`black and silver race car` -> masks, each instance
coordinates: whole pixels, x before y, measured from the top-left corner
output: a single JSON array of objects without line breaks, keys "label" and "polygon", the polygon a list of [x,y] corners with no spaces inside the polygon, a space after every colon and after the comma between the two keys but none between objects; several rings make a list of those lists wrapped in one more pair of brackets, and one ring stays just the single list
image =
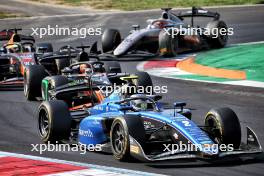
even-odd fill
[{"label": "black and silver race car", "polygon": [[[41,97],[41,83],[44,78],[48,76],[51,77],[58,76],[64,74],[64,76],[68,76],[72,74],[77,75],[83,74],[86,72],[81,67],[83,66],[92,65],[92,67],[99,66],[97,70],[101,70],[105,71],[106,70],[102,67],[103,63],[99,61],[99,58],[96,53],[93,52],[93,48],[91,48],[90,53],[85,52],[85,48],[90,48],[90,46],[78,46],[75,48],[69,45],[67,45],[62,47],[57,51],[49,53],[45,53],[37,58],[37,63],[28,66],[25,70],[23,75],[24,77],[24,93],[25,97],[29,100],[34,100],[38,97]],[[111,72],[112,71],[121,72],[121,68],[118,62],[112,63],[108,64],[107,71]],[[116,71],[114,67],[118,67]],[[91,59],[94,60],[96,61],[91,61]]]},{"label": "black and silver race car", "polygon": [[[175,56],[178,52],[190,51],[213,48],[221,48],[225,46],[228,40],[227,26],[225,22],[220,19],[220,14],[216,12],[212,12],[199,8],[193,7],[190,11],[174,14],[171,10],[171,8],[162,8],[162,13],[161,18],[147,20],[148,24],[146,28],[140,29],[139,25],[133,25],[134,30],[131,30],[129,35],[122,41],[120,33],[117,29],[106,29],[102,36],[102,48],[104,53],[110,53],[116,56],[132,55],[136,54],[149,55]],[[194,17],[209,17],[214,19],[207,23],[206,27],[201,27],[197,26],[196,28],[201,29],[196,34],[175,35],[175,30],[189,30],[194,28]],[[185,18],[189,17],[191,18],[191,24],[187,24]],[[215,28],[222,32],[217,34],[213,31]]]},{"label": "black and silver race car", "polygon": [[[65,98],[70,97],[70,100],[77,93],[79,96],[79,92],[89,92],[89,89],[91,81],[97,86],[107,86],[112,87],[112,85],[119,86],[127,85],[134,84],[132,85],[152,86],[152,82],[150,76],[145,72],[139,72],[134,74],[122,73],[120,63],[116,61],[102,61],[98,52],[93,48],[97,45],[95,43],[88,54],[84,49],[90,46],[80,46],[76,49],[69,46],[62,47],[59,53],[44,56],[38,60],[43,64],[39,65],[32,65],[27,68],[24,74],[24,95],[29,100],[34,100],[42,96],[42,100],[61,99],[65,100]],[[54,66],[51,61],[56,62],[53,60],[56,60],[57,69],[50,69],[52,68],[47,69],[49,65]],[[78,48],[82,48],[79,54],[78,52]],[[68,104],[71,106],[72,102]],[[51,71],[55,70],[55,72]]]}]

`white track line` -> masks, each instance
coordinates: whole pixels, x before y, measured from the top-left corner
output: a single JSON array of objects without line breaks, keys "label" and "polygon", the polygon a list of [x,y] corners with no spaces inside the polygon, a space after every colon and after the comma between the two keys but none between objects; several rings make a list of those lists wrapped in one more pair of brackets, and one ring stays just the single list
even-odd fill
[{"label": "white track line", "polygon": [[[4,152],[0,151],[0,156],[8,156],[21,158],[25,158],[35,160],[46,161],[51,162],[55,162],[64,164],[68,164],[77,166],[81,166],[86,167],[92,169],[93,169],[94,172],[99,172],[99,171],[107,173],[116,173],[114,174],[119,175],[136,176],[163,176],[165,175],[151,173],[138,171],[131,170],[119,168],[104,166],[99,165],[82,163],[69,161],[56,159],[43,157],[28,155],[13,153],[8,152]],[[80,173],[79,175],[81,175]]]},{"label": "white track line", "polygon": [[[264,88],[264,82],[248,80],[228,81],[223,82],[209,81],[196,79],[192,79],[175,77],[175,75],[192,75],[192,73],[186,72],[175,67],[176,68],[170,67],[156,68],[145,70],[144,67],[144,65],[149,61],[145,61],[140,63],[137,65],[137,70],[141,71],[145,71],[147,72],[151,75],[159,77],[175,79],[182,80],[198,82],[213,83],[218,84],[235,85],[240,86],[255,87],[260,88]],[[255,42],[248,42],[235,44],[227,45],[230,46],[248,45],[253,44],[260,44],[264,43],[264,41],[259,41]],[[182,60],[187,57],[189,56],[187,55],[183,56],[179,55]]]},{"label": "white track line", "polygon": [[71,171],[59,173],[44,175],[47,176],[129,176],[126,174],[107,171],[95,169],[85,169],[83,170]]}]

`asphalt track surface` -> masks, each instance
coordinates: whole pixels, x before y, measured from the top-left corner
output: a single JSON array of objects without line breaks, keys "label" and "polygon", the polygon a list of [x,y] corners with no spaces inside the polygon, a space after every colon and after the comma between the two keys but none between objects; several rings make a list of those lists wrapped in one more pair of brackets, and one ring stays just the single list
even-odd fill
[{"label": "asphalt track surface", "polygon": [[[210,108],[216,107],[229,106],[238,114],[243,128],[247,125],[254,129],[257,134],[262,145],[264,145],[264,90],[262,89],[234,86],[193,82],[153,77],[154,85],[168,85],[168,94],[163,95],[163,101],[171,104],[175,101],[187,101],[188,107],[193,109],[193,120],[199,124],[203,124],[203,117]],[[81,155],[75,152],[47,152],[41,156],[102,165],[117,167],[149,172],[172,175],[240,175],[263,175],[264,169],[264,158],[261,154],[257,159],[244,161],[236,159],[225,161],[219,161],[215,163],[209,163],[202,161],[182,161],[178,162],[174,161],[153,163],[124,163],[114,160],[111,155],[90,152],[85,155]],[[41,143],[37,133],[35,114],[38,106],[40,102],[27,102],[23,95],[23,91],[0,91],[0,150],[4,151],[34,155],[40,155],[35,152],[31,152],[31,144]],[[139,13],[101,14],[88,15],[49,17],[34,18],[19,20],[0,20],[1,28],[21,27],[29,30],[25,32],[31,33],[31,27],[38,27],[58,24],[59,26],[84,27],[112,27],[120,29],[123,34],[127,34],[132,24],[139,24],[145,27],[145,21],[150,18],[154,18],[160,15],[160,12],[153,11]],[[256,7],[222,8],[214,9],[218,11],[222,14],[222,19],[226,21],[229,26],[234,28],[235,34],[230,37],[229,44],[260,41],[264,41],[264,6]],[[82,39],[72,37],[58,36],[47,36],[42,40],[54,43],[55,49],[69,43],[76,45],[81,43],[90,44],[94,41],[100,39],[99,35]],[[135,72],[138,61],[131,61],[127,62],[121,62],[123,71],[131,72]],[[244,129],[242,134],[246,135]]]},{"label": "asphalt track surface", "polygon": [[43,4],[41,3],[24,0],[11,0],[5,1],[7,0],[1,0],[0,6],[0,10],[5,12],[9,12],[16,13],[20,14],[24,16],[36,16],[55,15],[75,14],[81,14],[81,13],[85,14],[92,11],[84,8],[71,7],[67,6],[60,6],[52,4]]}]

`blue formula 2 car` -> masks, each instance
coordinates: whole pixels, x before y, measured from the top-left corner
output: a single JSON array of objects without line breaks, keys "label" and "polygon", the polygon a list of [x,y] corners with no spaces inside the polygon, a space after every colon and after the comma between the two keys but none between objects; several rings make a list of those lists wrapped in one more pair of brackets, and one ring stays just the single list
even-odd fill
[{"label": "blue formula 2 car", "polygon": [[[171,159],[194,158],[216,159],[231,155],[254,154],[262,152],[262,149],[255,133],[247,126],[247,144],[241,143],[241,127],[237,116],[230,108],[223,108],[213,109],[209,111],[205,118],[205,124],[201,126],[196,125],[191,119],[192,114],[189,110],[184,108],[185,103],[174,103],[174,109],[163,109],[159,100],[162,96],[153,95],[135,94],[125,97],[118,92],[113,92],[109,97],[105,97],[102,102],[91,107],[84,106],[74,110],[69,110],[66,103],[60,100],[46,101],[40,105],[38,113],[38,125],[39,133],[43,142],[54,142],[61,141],[69,143],[78,143],[84,145],[101,145],[103,150],[110,150],[116,159],[121,161],[125,161],[132,158],[145,162]],[[194,145],[196,148],[182,150],[176,146],[185,145]],[[224,145],[228,147],[224,151],[222,147],[215,147]]]}]

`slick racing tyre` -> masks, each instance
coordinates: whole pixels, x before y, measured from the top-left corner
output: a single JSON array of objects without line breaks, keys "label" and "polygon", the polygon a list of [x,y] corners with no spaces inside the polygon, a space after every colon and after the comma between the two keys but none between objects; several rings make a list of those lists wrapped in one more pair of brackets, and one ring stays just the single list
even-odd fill
[{"label": "slick racing tyre", "polygon": [[113,122],[111,126],[110,135],[110,139],[111,147],[113,154],[114,158],[120,161],[127,161],[131,159],[130,150],[130,136],[131,136],[143,147],[144,147],[145,135],[145,131],[144,126],[140,117],[139,116],[129,115],[125,115],[124,117],[116,118]]},{"label": "slick racing tyre", "polygon": [[61,74],[61,72],[65,67],[69,67],[71,63],[70,62],[69,58],[64,58],[62,59],[56,59],[55,62],[56,60],[57,72],[59,74]]},{"label": "slick racing tyre", "polygon": [[41,85],[42,79],[43,79],[48,75],[45,70],[45,68],[41,65],[31,65],[25,70],[24,75],[24,94],[28,101],[29,100],[35,100],[37,96],[38,97],[41,97]]},{"label": "slick racing tyre", "polygon": [[41,86],[42,92],[42,96],[43,100],[47,100],[47,101],[51,100],[49,95],[48,92],[49,90],[54,89],[55,89],[60,86],[64,85],[68,83],[68,81],[67,77],[61,75],[57,75],[55,76],[47,77],[42,83],[42,88]]},{"label": "slick racing tyre", "polygon": [[211,109],[207,114],[205,118],[205,124],[206,130],[209,134],[216,142],[220,144],[224,144],[228,145],[229,144],[233,144],[234,149],[238,149],[240,145],[241,141],[241,129],[238,117],[237,116],[234,111],[229,108],[220,108],[216,109]]},{"label": "slick racing tyre", "polygon": [[104,62],[104,66],[106,73],[120,73],[122,72],[121,67],[119,62],[115,61],[106,61],[108,62]]},{"label": "slick racing tyre", "polygon": [[172,35],[172,28],[169,33],[171,34],[166,34],[168,33],[164,30],[161,30],[159,34],[159,52],[161,56],[168,57],[172,57],[177,55],[178,47],[178,36],[176,36]]},{"label": "slick racing tyre", "polygon": [[[224,28],[227,32],[228,27],[224,21],[214,20],[209,22],[206,27],[207,28],[211,31],[211,35],[208,36],[208,42],[210,47],[213,48],[220,48],[224,47],[227,43],[228,39],[228,35],[226,31],[226,34],[224,35],[220,34],[219,31]],[[213,30],[215,30],[218,29],[218,33],[216,34],[219,36],[215,36]]]},{"label": "slick racing tyre", "polygon": [[39,107],[38,116],[38,130],[42,141],[46,143],[49,141],[52,143],[65,139],[68,139],[70,135],[71,127],[71,116],[66,103],[60,100],[54,100],[52,101],[46,101],[42,103]]},{"label": "slick racing tyre", "polygon": [[104,53],[111,51],[113,51],[121,42],[121,35],[119,31],[115,29],[106,29],[103,34],[102,37],[102,49]]},{"label": "slick racing tyre", "polygon": [[142,88],[144,88],[144,91],[142,92],[137,92],[140,93],[149,94],[153,94],[153,85],[152,80],[150,76],[147,72],[138,72],[134,75],[138,76],[138,77],[136,85],[139,88],[137,89]]},{"label": "slick racing tyre", "polygon": [[[36,44],[36,53],[40,54],[43,53],[49,53],[53,52],[53,47],[51,43],[38,43],[40,44]],[[46,48],[45,49],[45,50],[42,49]]]}]

